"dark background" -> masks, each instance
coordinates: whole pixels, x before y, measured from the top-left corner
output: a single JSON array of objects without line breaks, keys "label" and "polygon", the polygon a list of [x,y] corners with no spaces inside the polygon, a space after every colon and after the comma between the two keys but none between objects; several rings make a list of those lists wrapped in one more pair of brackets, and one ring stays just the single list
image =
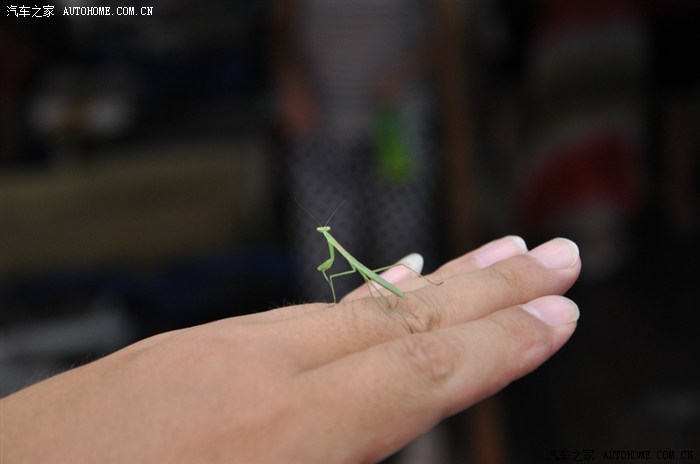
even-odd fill
[{"label": "dark background", "polygon": [[[0,393],[4,395],[59,371],[103,355],[140,338],[161,331],[298,302],[284,217],[285,192],[280,165],[284,144],[276,127],[270,1],[241,1],[161,2],[150,16],[119,17],[63,16],[57,3],[52,18],[19,18],[4,14],[0,23],[0,324]],[[557,2],[493,0],[464,2],[464,82],[469,118],[471,172],[464,172],[464,182],[478,181],[472,190],[478,207],[470,218],[475,244],[507,234],[521,234],[531,246],[553,235],[567,235],[581,246],[584,273],[569,295],[581,306],[581,323],[571,342],[539,370],[507,388],[497,401],[501,426],[496,427],[508,462],[540,462],[590,449],[598,460],[606,449],[649,449],[692,450],[700,457],[700,399],[698,325],[698,156],[700,149],[700,87],[696,68],[700,49],[698,2],[565,2],[571,9],[557,7]],[[614,117],[601,120],[624,133],[631,156],[619,167],[604,167],[594,186],[585,173],[564,166],[559,180],[524,202],[522,193],[542,140],[555,139],[558,121],[584,127],[594,107]],[[448,462],[462,462],[479,444],[467,414],[449,420]],[[566,186],[582,184],[584,191],[607,192],[610,201],[594,211],[569,196],[581,191]],[[627,50],[628,66],[606,61],[609,49]],[[566,73],[567,59],[584,71]],[[446,244],[443,259],[452,258],[455,247]]]}]

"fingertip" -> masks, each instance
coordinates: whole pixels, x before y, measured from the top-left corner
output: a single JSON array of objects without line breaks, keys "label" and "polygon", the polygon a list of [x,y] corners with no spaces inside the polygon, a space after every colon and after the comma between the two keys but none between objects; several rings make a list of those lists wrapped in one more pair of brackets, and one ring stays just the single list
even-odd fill
[{"label": "fingertip", "polygon": [[526,253],[528,250],[527,244],[523,238],[517,235],[510,235],[503,238],[506,240],[508,240],[512,242],[519,254]]},{"label": "fingertip", "polygon": [[559,237],[538,246],[528,253],[543,264],[546,268],[558,270],[569,268],[577,264],[580,258],[580,252],[576,243],[568,239]]},{"label": "fingertip", "polygon": [[509,235],[493,241],[486,244],[474,252],[474,260],[478,263],[480,267],[485,268],[505,259],[526,253],[528,249],[524,239],[516,235]]},{"label": "fingertip", "polygon": [[521,306],[527,312],[546,324],[553,327],[560,327],[577,321],[580,316],[579,308],[575,302],[563,296],[555,295],[549,295],[531,301]]}]

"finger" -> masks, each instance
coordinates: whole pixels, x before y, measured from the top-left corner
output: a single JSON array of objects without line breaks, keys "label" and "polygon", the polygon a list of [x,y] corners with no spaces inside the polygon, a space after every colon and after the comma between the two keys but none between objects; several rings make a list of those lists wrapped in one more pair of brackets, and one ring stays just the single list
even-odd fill
[{"label": "finger", "polygon": [[525,242],[521,237],[514,235],[510,235],[490,242],[475,250],[445,264],[431,275],[436,278],[448,278],[461,273],[483,269],[503,260],[526,253],[528,248]]},{"label": "finger", "polygon": [[477,249],[445,264],[432,273],[426,276],[413,276],[413,278],[399,285],[400,289],[405,291],[409,291],[417,289],[427,285],[434,285],[441,284],[443,280],[457,275],[484,269],[496,263],[512,257],[524,254],[528,251],[525,241],[520,236],[507,236],[488,243]]},{"label": "finger", "polygon": [[[290,352],[296,352],[300,368],[307,369],[387,341],[414,333],[424,333],[477,319],[496,311],[546,295],[561,295],[574,283],[581,269],[577,245],[565,239],[556,239],[540,246],[525,255],[517,256],[501,261],[486,269],[460,274],[444,280],[441,285],[428,285],[406,294],[405,298],[368,298],[344,303],[330,310],[311,312],[302,317],[287,320],[267,328],[275,333],[267,334],[285,345]],[[323,347],[323,350],[309,348],[310,343]]]},{"label": "finger", "polygon": [[[569,338],[575,329],[578,312],[576,305],[565,297],[547,296],[517,307],[499,311],[482,319],[432,332],[403,337],[351,355],[302,375],[300,395],[313,395],[314,409],[319,437],[329,434],[356,439],[347,448],[356,450],[361,454],[347,460],[359,462],[374,462],[392,453],[446,417],[464,409],[500,390],[509,383],[533,370],[559,349]],[[345,418],[340,423],[327,412]],[[344,408],[342,415],[337,412],[338,404]]]},{"label": "finger", "polygon": [[[477,249],[447,263],[428,276],[422,276],[422,256],[420,269],[413,267],[409,261],[403,262],[414,255],[410,255],[397,263],[403,265],[390,269],[387,273],[396,269],[396,278],[394,275],[382,276],[392,284],[396,284],[401,291],[410,291],[428,285],[434,285],[449,277],[458,273],[469,272],[487,267],[499,261],[527,252],[527,247],[523,239],[518,236],[507,236],[488,243]],[[356,299],[372,295],[371,290],[368,285],[363,285],[349,294],[345,299]],[[377,290],[381,290],[380,286],[376,286]]]}]

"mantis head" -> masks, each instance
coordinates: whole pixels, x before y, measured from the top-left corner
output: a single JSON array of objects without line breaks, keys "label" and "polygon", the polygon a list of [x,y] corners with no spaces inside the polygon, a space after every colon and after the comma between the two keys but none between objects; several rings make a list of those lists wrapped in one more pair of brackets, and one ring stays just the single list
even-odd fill
[{"label": "mantis head", "polygon": [[295,197],[295,200],[302,210],[307,214],[320,226],[315,229],[320,233],[325,233],[330,231],[331,227],[327,225],[333,217],[335,215],[345,202],[342,202],[335,208],[326,221],[324,225],[322,225]]}]

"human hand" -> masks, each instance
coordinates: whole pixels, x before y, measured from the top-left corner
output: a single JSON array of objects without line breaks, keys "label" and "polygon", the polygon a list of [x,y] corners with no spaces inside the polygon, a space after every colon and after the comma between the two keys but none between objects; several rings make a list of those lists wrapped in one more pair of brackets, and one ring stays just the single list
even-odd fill
[{"label": "human hand", "polygon": [[536,368],[562,346],[574,332],[579,309],[562,295],[575,281],[581,268],[577,247],[570,241],[558,238],[526,253],[522,240],[506,236],[446,264],[427,277],[442,284],[436,286],[398,266],[383,275],[407,292],[405,298],[368,296],[367,287],[356,290],[335,306],[323,303],[292,306],[166,333],[144,340],[104,358],[29,387],[2,400],[2,462],[373,462],[389,455],[443,419],[470,406]]}]

